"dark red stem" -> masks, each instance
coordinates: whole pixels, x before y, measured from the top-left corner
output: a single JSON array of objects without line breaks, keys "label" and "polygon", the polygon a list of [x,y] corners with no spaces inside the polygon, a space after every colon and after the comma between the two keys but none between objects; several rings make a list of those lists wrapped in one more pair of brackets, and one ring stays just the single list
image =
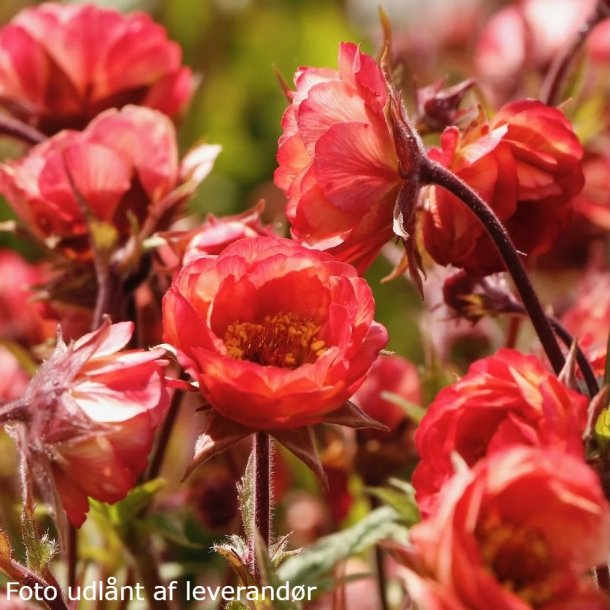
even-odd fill
[{"label": "dark red stem", "polygon": [[260,582],[260,576],[256,554],[255,538],[258,533],[265,547],[269,546],[271,527],[270,523],[271,505],[271,477],[270,473],[271,467],[270,436],[265,432],[261,431],[255,433],[253,447],[254,467],[254,529],[250,543],[253,573],[256,580]]},{"label": "dark red stem", "polygon": [[47,139],[45,135],[29,125],[19,120],[4,114],[0,114],[0,134],[8,136],[26,143],[32,145],[38,144]]},{"label": "dark red stem", "polygon": [[434,161],[427,159],[422,164],[420,176],[424,184],[434,184],[445,188],[468,206],[481,222],[495,244],[512,278],[523,305],[532,323],[545,352],[556,374],[561,373],[565,360],[552,328],[508,233],[494,212],[474,190],[451,172]]}]

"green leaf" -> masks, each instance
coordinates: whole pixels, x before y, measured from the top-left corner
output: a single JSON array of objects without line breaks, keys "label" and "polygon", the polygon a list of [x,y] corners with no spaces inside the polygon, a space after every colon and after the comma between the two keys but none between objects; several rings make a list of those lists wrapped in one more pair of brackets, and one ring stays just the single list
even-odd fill
[{"label": "green leaf", "polygon": [[227,604],[226,609],[227,610],[248,610],[247,606],[241,602],[237,601],[232,601]]},{"label": "green leaf", "polygon": [[165,486],[166,482],[161,477],[147,482],[131,490],[127,497],[113,505],[108,507],[108,512],[111,522],[117,526],[121,526],[129,524],[142,511],[146,508],[156,493]]},{"label": "green leaf", "polygon": [[254,485],[255,478],[253,452],[250,455],[245,471],[240,482],[237,486],[239,508],[242,516],[242,522],[246,539],[252,539],[254,519],[255,494]]},{"label": "green leaf", "polygon": [[426,413],[426,409],[414,403],[395,393],[387,391],[383,391],[380,395],[380,398],[396,405],[402,409],[410,419],[418,424]]},{"label": "green leaf", "polygon": [[157,534],[170,541],[187,548],[203,548],[202,544],[194,542],[188,538],[185,532],[183,519],[177,515],[173,514],[155,514],[146,516],[135,526],[139,534]]},{"label": "green leaf", "polygon": [[302,585],[318,585],[321,579],[341,560],[365,550],[383,539],[391,537],[405,530],[398,523],[400,519],[399,514],[392,508],[388,506],[374,510],[362,520],[350,528],[323,538],[297,556],[286,560],[278,570],[279,580]]},{"label": "green leaf", "polygon": [[400,517],[402,522],[408,527],[412,526],[420,521],[420,514],[415,499],[414,489],[409,482],[396,479],[390,479],[391,487],[384,487],[368,488],[369,493],[376,497],[395,510]]}]

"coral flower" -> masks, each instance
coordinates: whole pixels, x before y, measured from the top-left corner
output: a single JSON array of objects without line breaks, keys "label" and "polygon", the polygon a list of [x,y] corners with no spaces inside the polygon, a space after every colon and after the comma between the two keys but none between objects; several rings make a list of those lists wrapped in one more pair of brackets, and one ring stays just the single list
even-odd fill
[{"label": "coral flower", "polygon": [[296,91],[289,93],[292,100],[282,119],[283,134],[280,139],[275,184],[288,195],[287,214],[294,238],[315,248],[328,251],[341,260],[354,264],[362,271],[370,264],[381,247],[392,235],[392,212],[400,186],[397,157],[384,113],[388,100],[387,86],[379,67],[372,58],[364,54],[352,43],[343,43],[340,48],[338,71],[305,67],[298,70],[295,76]]},{"label": "coral flower", "polygon": [[49,135],[66,128],[82,129],[96,115],[109,108],[135,104],[151,107],[171,116],[180,112],[189,101],[193,87],[193,79],[189,69],[181,66],[181,50],[177,44],[168,40],[164,28],[156,23],[145,13],[122,14],[114,10],[88,5],[45,3],[38,7],[25,9],[0,31],[0,104]]},{"label": "coral flower", "polygon": [[26,420],[26,426],[21,441],[35,474],[40,474],[39,483],[47,500],[53,499],[53,491],[49,489],[48,478],[49,473],[72,525],[81,526],[88,508],[88,497],[105,502],[113,503],[125,497],[145,468],[152,445],[155,431],[162,420],[169,401],[159,358],[164,354],[163,350],[123,350],[133,334],[133,323],[125,322],[112,325],[107,319],[100,328],[67,346],[60,340],[54,353],[42,366],[27,388],[23,398],[3,407],[3,420]]},{"label": "coral flower", "polygon": [[407,563],[406,580],[408,591],[418,607],[428,610],[547,610],[572,609],[605,610],[609,600],[595,588],[587,572],[596,566],[605,564],[610,550],[610,511],[595,472],[581,459],[556,451],[525,447],[511,447],[480,462],[472,471],[461,472],[447,485],[438,513],[410,530],[411,549],[401,549],[398,554]]},{"label": "coral flower", "polygon": [[30,231],[49,247],[72,259],[87,260],[91,258],[90,229],[97,229],[96,237],[103,248],[111,250],[123,244],[137,226],[148,233],[167,224],[176,205],[185,199],[209,170],[219,148],[215,146],[202,146],[195,149],[179,164],[175,130],[168,118],[156,111],[141,107],[128,106],[120,110],[109,110],[95,118],[83,132],[64,131],[32,149],[26,157],[0,166],[0,190]]},{"label": "coral flower", "polygon": [[421,459],[412,477],[421,511],[427,513],[433,511],[441,488],[453,473],[452,453],[456,452],[471,466],[487,454],[513,444],[551,446],[579,456],[583,454],[581,434],[586,422],[586,398],[565,386],[543,366],[537,358],[503,348],[494,355],[475,362],[460,381],[442,390],[428,409],[415,434],[416,447]]},{"label": "coral flower", "polygon": [[[449,127],[442,133],[440,149],[432,149],[429,156],[451,170],[479,193],[505,225],[518,250],[525,254],[537,254],[549,250],[568,223],[572,212],[571,200],[582,190],[584,179],[581,164],[583,149],[569,122],[560,111],[535,100],[521,100],[505,105],[489,123],[478,118],[462,133],[455,127]],[[504,266],[491,241],[472,212],[448,192],[438,187],[429,189],[426,209],[423,215],[423,232],[425,246],[435,260],[443,265],[451,264],[464,269],[471,275],[482,275],[504,270]]]},{"label": "coral flower", "polygon": [[321,422],[326,415],[340,408],[359,387],[387,339],[385,328],[373,321],[374,303],[370,288],[352,266],[337,261],[331,256],[279,237],[255,237],[234,242],[215,258],[198,258],[184,266],[165,297],[163,305],[165,340],[176,348],[180,362],[198,382],[202,393],[216,411],[226,418],[251,429],[266,430],[293,428]]}]

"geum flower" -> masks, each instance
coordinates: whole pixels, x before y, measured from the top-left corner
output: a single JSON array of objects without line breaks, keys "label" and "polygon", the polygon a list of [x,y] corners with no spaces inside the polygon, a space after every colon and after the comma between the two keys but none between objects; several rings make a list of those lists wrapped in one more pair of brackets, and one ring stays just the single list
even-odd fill
[{"label": "geum flower", "polygon": [[481,461],[471,470],[463,469],[446,485],[437,513],[410,529],[410,547],[394,546],[398,559],[408,567],[405,573],[407,590],[418,608],[429,610],[605,610],[609,601],[602,592],[597,590],[588,572],[593,568],[606,563],[610,549],[610,511],[596,474],[582,459],[553,449],[511,446]]},{"label": "geum flower", "polygon": [[363,53],[352,43],[343,43],[340,48],[338,70],[301,67],[295,75],[296,91],[288,93],[291,103],[284,113],[277,157],[279,166],[275,174],[275,183],[288,197],[286,212],[294,239],[310,246],[327,251],[339,259],[354,264],[361,272],[369,266],[380,249],[392,236],[393,209],[401,186],[394,143],[386,119],[388,99],[387,85],[381,70],[371,57]]},{"label": "geum flower", "polygon": [[582,436],[587,416],[587,401],[584,396],[568,388],[548,370],[536,357],[522,354],[514,350],[502,349],[494,355],[475,362],[458,382],[440,391],[428,408],[415,434],[415,445],[420,459],[412,478],[418,504],[423,515],[434,512],[446,482],[450,479],[454,471],[452,455],[456,453],[471,467],[487,455],[511,445],[527,445],[552,447],[580,457],[584,454]]},{"label": "geum flower", "polygon": [[2,407],[0,411],[0,422],[15,421],[11,429],[38,483],[45,500],[54,506],[57,493],[70,521],[75,527],[83,524],[89,506],[88,497],[111,504],[125,497],[146,467],[156,430],[163,419],[168,403],[161,358],[165,350],[124,350],[132,335],[134,327],[132,321],[112,325],[107,317],[100,328],[67,346],[60,337],[53,355],[43,363],[21,398]]},{"label": "geum flower", "polygon": [[278,237],[255,237],[234,242],[217,256],[196,259],[184,266],[163,299],[164,340],[176,349],[179,362],[198,384],[202,395],[212,408],[197,442],[192,467],[215,452],[224,449],[256,430],[266,430],[308,463],[322,477],[310,426],[324,421],[357,427],[377,424],[348,401],[358,388],[387,340],[385,328],[373,321],[374,303],[370,288],[351,265],[339,262],[331,256]]},{"label": "geum flower", "polygon": [[64,131],[31,149],[26,157],[0,165],[0,191],[31,233],[52,250],[71,260],[88,261],[93,257],[91,241],[100,233],[100,246],[112,253],[125,244],[134,233],[139,243],[155,230],[165,228],[175,214],[176,206],[187,198],[210,170],[219,151],[219,146],[203,145],[195,148],[179,163],[175,129],[167,117],[156,111],[136,106],[126,106],[121,111],[109,110],[96,117],[83,132]]},{"label": "geum flower", "polygon": [[[505,226],[518,251],[524,254],[538,254],[549,250],[570,220],[572,212],[572,200],[582,189],[584,182],[582,167],[583,149],[570,123],[559,110],[535,100],[519,100],[506,105],[488,122],[480,116],[462,133],[456,126],[448,127],[441,136],[441,147],[429,151],[430,158],[448,168],[475,190],[487,203]],[[456,197],[440,187],[430,187],[427,192],[423,216],[423,236],[426,249],[438,264],[460,267],[472,275],[480,276],[504,270],[505,266],[481,223]]]},{"label": "geum flower", "polygon": [[40,6],[23,10],[6,26],[0,30],[0,105],[50,136],[65,128],[82,129],[99,113],[109,108],[135,104],[152,107],[170,116],[178,114],[188,103],[194,87],[190,69],[181,66],[181,51],[179,45],[168,40],[165,30],[144,13],[121,14],[117,11],[90,5],[75,5],[55,3],[45,3]]}]

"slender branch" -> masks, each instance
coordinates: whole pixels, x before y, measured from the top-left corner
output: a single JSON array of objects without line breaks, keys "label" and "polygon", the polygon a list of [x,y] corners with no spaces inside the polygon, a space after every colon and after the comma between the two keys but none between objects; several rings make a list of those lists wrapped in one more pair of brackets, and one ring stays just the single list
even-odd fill
[{"label": "slender branch", "polygon": [[591,32],[602,20],[610,15],[610,11],[608,8],[608,3],[603,0],[599,0],[595,10],[591,16],[584,22],[562,54],[556,57],[551,66],[543,82],[541,93],[541,98],[547,105],[554,105],[558,100],[565,79],[571,65],[580,50]]},{"label": "slender branch", "polygon": [[271,468],[270,443],[270,438],[266,432],[260,431],[255,434],[253,446],[254,468],[254,525],[250,547],[252,562],[253,574],[256,580],[261,581],[255,549],[255,540],[258,533],[265,547],[269,547],[270,531],[271,479],[270,472]]},{"label": "slender branch", "polygon": [[421,178],[424,183],[438,185],[446,189],[466,204],[469,208],[479,219],[494,242],[505,263],[545,352],[556,374],[562,370],[565,360],[550,324],[510,237],[508,233],[494,212],[474,190],[451,172],[434,161],[428,159],[423,162],[421,169]]},{"label": "slender branch", "polygon": [[[374,553],[377,581],[378,596],[381,610],[388,610],[390,608],[387,597],[387,576],[384,558],[384,550],[380,544],[375,544]],[[371,499],[371,508],[373,509],[378,508],[381,504],[380,500],[374,496]]]},{"label": "slender branch", "polygon": [[5,135],[22,141],[31,145],[39,144],[47,139],[45,135],[29,125],[15,118],[0,113],[0,135]]},{"label": "slender branch", "polygon": [[179,412],[181,403],[185,394],[182,390],[175,389],[171,400],[167,415],[163,424],[161,430],[154,454],[151,459],[149,468],[145,478],[151,480],[159,476],[163,463],[170,437],[175,425]]}]

